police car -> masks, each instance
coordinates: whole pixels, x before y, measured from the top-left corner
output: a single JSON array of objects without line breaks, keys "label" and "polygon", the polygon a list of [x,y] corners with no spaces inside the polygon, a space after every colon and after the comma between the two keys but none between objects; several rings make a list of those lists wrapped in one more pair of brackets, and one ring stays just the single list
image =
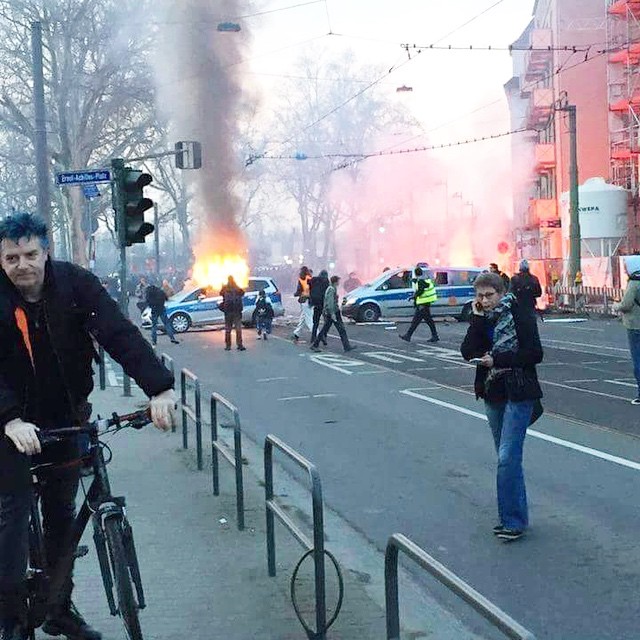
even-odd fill
[{"label": "police car", "polygon": [[[167,315],[175,332],[180,333],[186,332],[191,327],[220,324],[224,324],[224,315],[217,305],[223,300],[218,291],[210,287],[189,287],[170,298],[166,305]],[[275,317],[284,316],[284,311],[281,295],[274,280],[268,277],[250,277],[243,299],[243,323],[248,324],[255,324],[255,306],[259,291],[264,289],[273,306]],[[142,327],[151,328],[151,310],[147,307],[142,314]]]},{"label": "police car", "polygon": [[[395,317],[411,317],[414,312],[413,291],[411,281],[414,276],[412,268],[401,268],[384,272],[369,284],[364,285],[348,293],[343,300],[341,309],[342,315],[359,322],[375,322],[382,318]],[[461,321],[468,320],[472,313],[472,305],[475,295],[473,283],[483,269],[473,267],[430,267],[425,264],[419,264],[427,276],[434,281],[439,299],[430,307],[433,316],[451,316]]]}]

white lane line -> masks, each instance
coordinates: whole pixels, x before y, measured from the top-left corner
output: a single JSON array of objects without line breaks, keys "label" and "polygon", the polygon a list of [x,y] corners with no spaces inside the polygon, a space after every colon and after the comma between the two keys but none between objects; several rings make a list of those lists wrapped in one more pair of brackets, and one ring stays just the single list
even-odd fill
[{"label": "white lane line", "polygon": [[[527,434],[533,437],[570,449],[616,464],[636,470],[640,471],[640,463],[616,456],[588,447],[549,435],[532,429],[528,429]],[[399,392],[402,394],[468,415],[482,420],[487,421],[486,415],[462,407],[420,394],[413,390],[407,389]]]},{"label": "white lane line", "polygon": [[311,361],[328,368],[346,375],[353,375],[354,372],[341,366],[333,364],[318,356],[311,356],[310,359]]},{"label": "white lane line", "polygon": [[604,381],[611,384],[618,385],[628,387],[637,388],[637,383],[635,384],[630,383],[617,380],[606,380]]},{"label": "white lane line", "polygon": [[372,375],[379,374],[392,373],[396,373],[392,370],[388,369],[378,369],[380,370],[366,371],[355,371],[356,375]]},{"label": "white lane line", "polygon": [[412,372],[413,371],[432,371],[440,369],[437,367],[418,367],[416,368],[411,368],[406,371],[408,371]]},{"label": "white lane line", "polygon": [[318,394],[310,395],[294,396],[288,397],[278,398],[278,401],[284,401],[282,402],[291,401],[304,400],[318,398],[325,398],[334,397],[337,395],[329,392],[325,394]]},{"label": "white lane line", "polygon": [[115,387],[119,386],[116,374],[115,373],[112,369],[107,370],[107,374],[109,382],[109,386]]},{"label": "white lane line", "polygon": [[600,379],[576,379],[574,380],[565,380],[564,383],[567,384],[588,383],[600,382]]},{"label": "white lane line", "polygon": [[394,364],[399,364],[404,361],[417,362],[424,362],[423,358],[418,358],[402,354],[392,353],[381,351],[377,351],[373,352],[363,352],[362,355],[371,358]]},{"label": "white lane line", "polygon": [[287,380],[291,378],[287,377],[273,377],[271,378],[267,378],[257,379],[257,382],[261,383],[282,380]]},{"label": "white lane line", "polygon": [[630,400],[628,398],[606,393],[581,388],[569,385],[542,380],[541,383],[546,385],[558,387],[567,389],[580,391],[588,394],[617,399],[627,402]]},{"label": "white lane line", "polygon": [[591,349],[602,349],[607,351],[623,353],[628,353],[628,348],[623,348],[613,347],[601,345],[584,343],[566,341],[564,340],[557,340],[545,338],[542,343],[556,343],[562,346],[556,348],[563,348],[562,345],[570,345],[580,347],[585,347]]}]

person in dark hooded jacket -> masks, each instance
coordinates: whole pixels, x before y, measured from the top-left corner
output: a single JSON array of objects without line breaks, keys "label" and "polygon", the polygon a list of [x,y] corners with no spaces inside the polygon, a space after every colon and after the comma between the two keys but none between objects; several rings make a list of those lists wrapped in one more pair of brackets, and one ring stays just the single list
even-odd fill
[{"label": "person in dark hooded jacket", "polygon": [[536,301],[542,294],[542,290],[539,279],[535,275],[530,272],[530,267],[527,260],[521,260],[519,267],[519,272],[511,278],[510,291],[514,294],[522,308],[526,309],[530,309],[532,313],[537,313]]},{"label": "person in dark hooded jacket", "polygon": [[503,279],[496,273],[482,273],[474,283],[476,294],[470,325],[461,347],[462,356],[477,365],[474,387],[477,397],[484,400],[486,413],[498,457],[497,480],[497,491],[499,522],[494,528],[493,533],[506,542],[521,538],[528,526],[528,512],[525,483],[522,465],[523,448],[527,427],[540,415],[542,391],[537,377],[536,366],[543,360],[543,352],[539,336],[536,317],[530,310],[521,306],[513,294],[505,294]]},{"label": "person in dark hooded jacket", "polygon": [[[330,284],[328,272],[322,269],[318,276],[312,277],[309,284],[310,292],[310,297],[309,302],[313,310],[313,323],[312,328],[311,343],[313,343],[317,337],[320,323],[322,317],[324,302],[324,298],[326,291]],[[326,347],[326,338],[323,341]]]}]

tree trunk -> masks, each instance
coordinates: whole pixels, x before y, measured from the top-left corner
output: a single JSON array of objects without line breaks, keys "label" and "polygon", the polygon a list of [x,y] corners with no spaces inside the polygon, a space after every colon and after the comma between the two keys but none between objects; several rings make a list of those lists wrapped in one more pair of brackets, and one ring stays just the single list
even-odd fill
[{"label": "tree trunk", "polygon": [[74,263],[84,267],[88,267],[87,247],[86,238],[82,227],[85,205],[83,191],[79,188],[71,188],[70,198],[71,212],[71,223],[70,227],[71,231],[72,259]]}]

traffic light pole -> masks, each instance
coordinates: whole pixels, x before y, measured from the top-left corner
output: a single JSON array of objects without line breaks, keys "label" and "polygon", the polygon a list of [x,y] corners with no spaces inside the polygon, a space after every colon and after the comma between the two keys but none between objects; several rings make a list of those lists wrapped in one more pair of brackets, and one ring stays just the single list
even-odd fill
[{"label": "traffic light pole", "polygon": [[[112,190],[113,206],[115,213],[118,238],[118,242],[120,250],[120,305],[121,311],[126,318],[129,318],[127,284],[128,280],[126,250],[124,204],[120,190],[116,185],[121,185],[123,181],[124,171],[124,159],[112,159],[111,163],[112,171]],[[123,394],[126,398],[131,396],[131,386],[130,379],[123,371]]]},{"label": "traffic light pole", "polygon": [[155,228],[154,239],[155,263],[155,271],[156,277],[159,282],[160,274],[160,229],[159,225],[158,204],[154,202],[154,230]]}]

